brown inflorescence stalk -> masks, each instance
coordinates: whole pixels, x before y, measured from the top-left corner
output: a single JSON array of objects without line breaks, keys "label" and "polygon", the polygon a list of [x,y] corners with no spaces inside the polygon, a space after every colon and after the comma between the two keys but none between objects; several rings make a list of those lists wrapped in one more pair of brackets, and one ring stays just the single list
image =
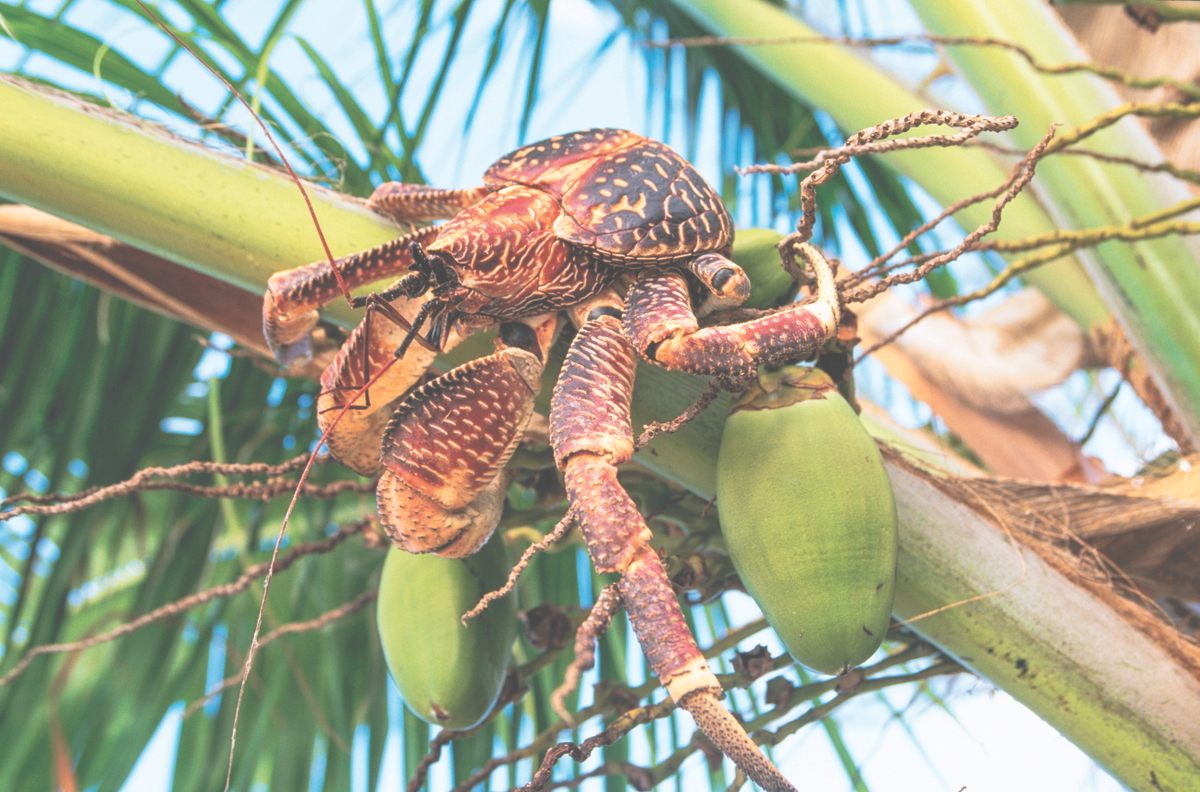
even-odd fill
[{"label": "brown inflorescence stalk", "polygon": [[[855,157],[914,149],[957,146],[966,144],[982,133],[1003,131],[1016,127],[1016,119],[1012,117],[967,116],[943,110],[924,110],[912,115],[941,114],[947,117],[957,117],[954,124],[944,118],[921,120],[918,125],[933,124],[945,124],[963,128],[958,133],[906,138],[887,138],[858,143],[847,142],[840,146],[819,149],[813,158],[785,165],[773,164],[757,164],[734,169],[740,176],[766,173],[780,175],[815,171],[838,159],[843,160],[833,171]],[[890,135],[907,130],[898,130],[886,133]],[[908,120],[910,115],[896,121]],[[875,127],[859,133],[873,131]]]},{"label": "brown inflorescence stalk", "polygon": [[1035,147],[1031,149],[1024,159],[1013,168],[993,206],[990,219],[970,232],[958,245],[951,249],[933,256],[911,271],[887,276],[870,285],[844,295],[845,302],[863,302],[897,284],[915,282],[924,278],[932,270],[958,259],[965,253],[979,248],[982,239],[999,227],[1004,208],[1032,181],[1037,164],[1044,156],[1055,134],[1053,125]]},{"label": "brown inflorescence stalk", "polygon": [[[494,770],[535,756],[541,751],[546,751],[554,745],[554,738],[567,724],[563,720],[552,724],[525,746],[516,749],[507,754],[487,760],[482,767],[465,779],[455,788],[454,792],[467,792],[487,782]],[[767,628],[765,620],[760,619],[735,629],[703,651],[707,658],[717,657],[743,640]],[[598,715],[611,714],[618,717],[625,711],[620,708],[626,697],[606,697],[575,714],[580,723]],[[550,663],[561,649],[553,647],[517,669],[520,679],[528,679]],[[630,696],[639,701],[651,695],[658,686],[657,681],[650,681],[629,691]],[[495,716],[498,710],[493,709],[493,715],[468,732],[455,733],[454,738],[474,733]],[[436,757],[426,756],[421,763],[426,768],[435,761]],[[665,702],[669,706],[663,714],[673,711],[674,702]],[[430,755],[441,750],[435,746],[431,746]],[[409,785],[410,792],[416,792],[419,786]],[[634,723],[624,730],[621,735],[638,724]],[[721,683],[735,684],[726,677]]]},{"label": "brown inflorescence stalk", "polygon": [[[1165,173],[1181,180],[1200,185],[1200,171],[1179,166],[1167,160],[1155,163],[1146,162],[1140,159],[1083,148],[1060,148],[1054,154],[1089,158],[1104,163],[1126,166],[1142,172]],[[977,139],[970,144],[999,154],[1013,156],[1024,156],[1025,152],[1019,149]]]},{"label": "brown inflorescence stalk", "polygon": [[309,455],[305,454],[276,465],[257,463],[243,464],[200,461],[168,467],[149,467],[141,469],[125,481],[110,485],[91,487],[76,493],[40,495],[21,493],[0,500],[0,508],[5,508],[21,503],[29,504],[0,513],[0,521],[24,514],[39,515],[57,514],[84,509],[103,501],[127,495],[140,490],[183,488],[170,486],[158,479],[173,480],[200,473],[230,476],[251,475],[273,477],[296,470],[303,466]]},{"label": "brown inflorescence stalk", "polygon": [[615,584],[611,584],[604,589],[596,600],[584,621],[579,625],[574,644],[574,659],[565,672],[563,681],[551,694],[551,705],[555,712],[567,723],[574,723],[574,718],[565,706],[566,698],[577,689],[580,678],[584,672],[594,667],[597,640],[608,628],[621,603],[620,588]]},{"label": "brown inflorescence stalk", "polygon": [[518,579],[535,555],[546,550],[565,537],[574,524],[573,509],[569,509],[563,518],[541,539],[528,547],[510,571],[505,583],[501,588],[484,595],[476,605],[462,616],[461,620],[464,625],[472,619],[483,613],[492,602],[508,594],[514,589]]},{"label": "brown inflorescence stalk", "polygon": [[[918,643],[906,647],[884,658],[874,665],[861,668],[861,678],[852,686],[843,686],[836,677],[791,687],[787,697],[746,725],[760,735],[762,743],[774,745],[803,726],[813,723],[857,696],[890,687],[963,671],[955,662],[939,657],[932,647]],[[551,780],[554,765],[565,755],[582,762],[597,748],[611,745],[635,727],[668,716],[674,711],[676,703],[668,699],[658,703],[633,708],[617,716],[599,733],[579,743],[559,743],[548,750],[530,782],[521,789],[536,792],[556,786]],[[649,789],[675,772],[687,756],[702,749],[698,734],[691,742],[658,762],[653,768],[636,768],[633,777],[648,782],[635,788]],[[835,691],[837,695],[806,709],[803,713],[772,731],[760,731],[802,705]],[[885,670],[933,656],[932,664],[914,671],[890,675],[882,674]],[[491,769],[527,757],[529,753],[523,749],[513,754],[488,761]],[[722,683],[727,687],[745,687],[750,681],[741,674],[722,675]],[[488,776],[477,773],[454,791],[463,792]],[[786,654],[772,660],[772,671],[791,665],[791,659]],[[740,766],[732,788],[739,788],[746,780]],[[622,766],[618,771],[627,774],[630,768]],[[785,683],[785,677],[774,677]]]},{"label": "brown inflorescence stalk", "polygon": [[[878,153],[905,148],[960,145],[984,132],[1006,131],[1017,126],[1017,120],[1010,116],[995,117],[964,114],[946,110],[929,109],[919,111],[866,128],[847,138],[843,146],[830,150],[815,169],[801,181],[799,189],[802,211],[795,233],[788,237],[792,244],[807,242],[811,238],[816,222],[816,189],[834,176],[852,157],[862,153]],[[962,133],[893,140],[888,139],[920,126],[943,125],[961,129]],[[764,172],[775,172],[789,166],[755,166]]]},{"label": "brown inflorescence stalk", "polygon": [[828,45],[842,45],[854,47],[893,47],[919,45],[968,46],[998,48],[1012,52],[1027,62],[1032,69],[1045,74],[1058,75],[1089,73],[1131,89],[1146,90],[1160,88],[1172,88],[1187,96],[1200,98],[1200,85],[1170,76],[1145,77],[1127,74],[1121,70],[1085,61],[1071,61],[1055,64],[1047,64],[1038,59],[1031,51],[1014,42],[993,37],[910,34],[901,36],[863,38],[826,36],[753,37],[735,37],[703,36],[644,42],[645,46],[658,48],[679,47],[751,46],[799,44]]},{"label": "brown inflorescence stalk", "polygon": [[[296,487],[296,480],[276,478],[261,482],[234,483],[222,486],[193,484],[184,482],[162,481],[145,482],[135,487],[126,489],[120,485],[102,488],[88,496],[62,502],[42,505],[34,504],[17,507],[7,512],[0,513],[0,521],[23,515],[45,516],[69,513],[83,510],[107,500],[136,492],[169,491],[205,498],[231,498],[264,501],[292,492]],[[305,483],[302,488],[302,495],[320,499],[330,499],[346,493],[369,494],[375,490],[376,481],[342,480],[323,485]]]},{"label": "brown inflorescence stalk", "polygon": [[650,422],[644,426],[635,443],[635,449],[642,449],[656,437],[661,434],[669,434],[677,431],[693,420],[717,398],[726,389],[719,380],[714,379],[681,414],[671,420]]}]

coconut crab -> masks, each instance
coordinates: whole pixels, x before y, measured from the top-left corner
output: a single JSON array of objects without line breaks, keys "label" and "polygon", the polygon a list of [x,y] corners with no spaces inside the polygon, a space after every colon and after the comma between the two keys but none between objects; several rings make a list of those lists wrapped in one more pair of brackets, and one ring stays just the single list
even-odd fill
[{"label": "coconut crab", "polygon": [[[361,474],[380,474],[377,492],[380,521],[394,543],[410,551],[465,557],[480,548],[500,518],[507,481],[503,471],[529,423],[548,351],[564,318],[578,327],[553,393],[549,418],[551,447],[596,571],[621,574],[619,590],[647,660],[669,693],[714,743],[753,779],[770,790],[792,788],[720,702],[721,687],[691,635],[643,518],[617,479],[617,468],[634,454],[630,407],[638,356],[652,364],[737,383],[761,366],[811,357],[837,329],[841,308],[829,263],[805,245],[816,279],[815,300],[741,323],[701,327],[696,314],[738,305],[750,295],[747,275],[730,258],[733,222],[718,196],[687,161],[661,143],[617,129],[595,129],[548,138],[505,155],[489,168],[480,187],[450,190],[388,182],[375,191],[368,205],[403,224],[448,220],[335,262],[350,288],[398,275],[390,288],[354,300],[369,311],[324,372],[318,406],[320,423],[332,455]],[[342,294],[332,266],[321,262],[274,274],[264,299],[264,334],[281,364],[291,367],[310,358],[318,308]],[[433,359],[471,333],[498,324],[496,351],[419,385]],[[391,360],[394,365],[360,397],[365,382]]]}]

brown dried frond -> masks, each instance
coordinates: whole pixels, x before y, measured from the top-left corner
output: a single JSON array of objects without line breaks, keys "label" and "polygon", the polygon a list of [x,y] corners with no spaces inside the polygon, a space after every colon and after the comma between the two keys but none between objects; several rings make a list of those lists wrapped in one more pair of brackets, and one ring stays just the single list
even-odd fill
[{"label": "brown dried frond", "polygon": [[608,628],[621,603],[620,591],[615,583],[606,587],[597,598],[587,616],[577,630],[574,645],[574,659],[566,671],[562,682],[551,694],[551,705],[555,712],[567,723],[573,723],[573,717],[566,708],[565,703],[567,697],[577,689],[580,678],[584,672],[594,667],[596,644],[598,639]]},{"label": "brown dried frond", "polygon": [[[1200,646],[1180,634],[1146,590],[1160,597],[1200,598],[1200,586],[1193,571],[1200,562],[1200,545],[1192,528],[1200,518],[1200,501],[1185,491],[1181,498],[1176,490],[1146,486],[1146,495],[1129,486],[1103,488],[1074,484],[1037,482],[1000,478],[958,478],[919,470],[885,447],[889,459],[924,479],[953,498],[983,513],[1063,575],[1095,594],[1132,625],[1180,660],[1181,665],[1200,679]],[[1197,474],[1184,466],[1174,471],[1167,485],[1195,485]]]}]

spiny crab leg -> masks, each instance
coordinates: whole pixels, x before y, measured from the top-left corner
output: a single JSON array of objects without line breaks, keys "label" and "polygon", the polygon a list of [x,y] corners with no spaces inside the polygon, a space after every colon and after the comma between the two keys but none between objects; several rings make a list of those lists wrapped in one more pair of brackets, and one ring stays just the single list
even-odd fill
[{"label": "spiny crab leg", "polygon": [[[309,337],[318,320],[317,309],[341,296],[341,285],[328,262],[323,261],[274,274],[269,280],[263,308],[264,337],[282,366],[290,367],[311,359],[312,351]],[[373,210],[403,224],[414,224],[449,218],[478,201],[489,191],[485,188],[449,189],[387,181],[376,188],[366,204]],[[437,227],[425,227],[366,251],[338,259],[334,262],[347,288],[351,289],[407,271],[413,265],[412,244],[428,246],[438,235]],[[392,320],[398,315],[385,311]]]},{"label": "spiny crab leg", "polygon": [[650,530],[617,478],[617,467],[632,457],[634,441],[630,415],[636,354],[623,332],[618,309],[601,304],[588,309],[588,318],[570,346],[551,404],[551,444],[597,573],[620,573],[619,591],[648,662],[677,705],[688,711],[710,741],[760,785],[770,790],[792,790],[792,786],[762,753],[733,715],[719,703],[723,690],[692,637],[660,557],[649,544]]},{"label": "spiny crab leg", "polygon": [[411,552],[430,552],[449,557],[464,557],[476,551],[490,536],[500,517],[508,482],[503,470],[520,441],[533,410],[547,351],[552,343],[558,319],[553,315],[502,324],[497,352],[462,365],[412,391],[396,407],[385,431],[382,450],[383,473],[376,489],[381,524],[394,543]]},{"label": "spiny crab leg", "polygon": [[692,307],[683,273],[669,269],[644,270],[628,292],[625,329],[638,351],[650,362],[668,369],[713,376],[735,382],[754,375],[759,366],[804,359],[811,356],[836,332],[840,317],[840,304],[831,266],[817,248],[801,244],[800,251],[808,260],[816,275],[816,299],[809,303],[792,305],[773,314],[740,323],[700,328]]},{"label": "spiny crab leg", "polygon": [[[328,262],[319,262],[273,274],[269,280],[263,304],[263,326],[265,339],[281,365],[289,369],[312,358],[310,334],[318,321],[317,309],[341,296],[340,286],[333,269]],[[427,227],[366,251],[338,259],[334,263],[348,288],[354,288],[407,271],[414,264],[410,248],[414,243],[429,244],[437,235],[437,227]]]},{"label": "spiny crab leg", "polygon": [[449,189],[397,182],[385,182],[375,189],[367,203],[370,208],[401,223],[421,223],[441,219],[449,219],[462,210],[476,203],[486,195],[488,188],[481,187],[462,189]]}]

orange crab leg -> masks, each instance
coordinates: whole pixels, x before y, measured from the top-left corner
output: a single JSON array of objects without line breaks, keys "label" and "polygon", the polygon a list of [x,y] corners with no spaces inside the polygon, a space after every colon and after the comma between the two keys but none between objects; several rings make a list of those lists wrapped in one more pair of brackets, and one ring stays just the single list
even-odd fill
[{"label": "orange crab leg", "polygon": [[755,781],[769,790],[792,790],[788,782],[754,744],[736,718],[718,702],[723,690],[691,635],[661,560],[649,543],[651,534],[636,506],[617,479],[617,467],[632,456],[634,439],[629,414],[637,356],[623,332],[618,310],[604,305],[593,308],[570,348],[551,402],[551,444],[597,573],[620,573],[619,591],[648,662],[675,702],[691,713],[701,731]]},{"label": "orange crab leg", "polygon": [[791,306],[770,315],[735,324],[700,328],[692,308],[686,281],[682,273],[670,269],[648,270],[640,275],[628,293],[625,330],[637,349],[648,361],[668,369],[721,377],[735,382],[753,375],[759,366],[811,358],[817,353],[825,341],[835,333],[840,319],[840,304],[831,268],[823,257],[813,249],[807,252],[817,275],[816,301]]},{"label": "orange crab leg", "polygon": [[519,443],[530,418],[548,350],[552,344],[558,321],[553,314],[502,324],[498,349],[494,354],[468,362],[412,391],[396,407],[383,435],[382,458],[384,469],[377,488],[380,522],[395,544],[411,552],[429,552],[459,558],[475,552],[491,535],[499,519],[508,483],[502,471]]}]

